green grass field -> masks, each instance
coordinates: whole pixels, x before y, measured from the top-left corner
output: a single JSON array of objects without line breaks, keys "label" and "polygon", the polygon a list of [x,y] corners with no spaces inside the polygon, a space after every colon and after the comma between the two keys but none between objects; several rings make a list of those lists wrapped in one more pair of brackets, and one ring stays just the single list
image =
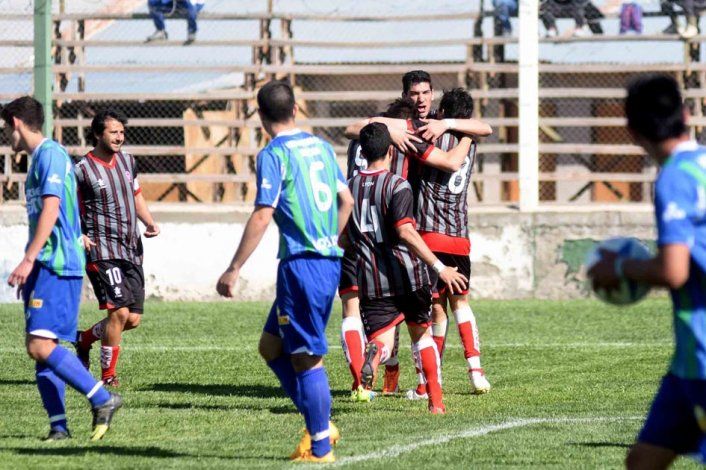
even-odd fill
[{"label": "green grass field", "polygon": [[[469,395],[463,357],[454,324],[450,325],[450,340],[443,369],[447,416],[429,416],[424,402],[410,402],[401,397],[383,397],[367,405],[348,402],[350,379],[339,343],[340,307],[336,306],[328,332],[331,348],[327,363],[334,401],[334,418],[342,433],[342,441],[336,449],[337,465],[355,468],[494,468],[499,467],[620,468],[628,445],[632,443],[670,357],[672,339],[670,309],[667,299],[648,300],[631,309],[614,309],[594,301],[480,301],[472,303],[479,322],[485,368],[494,389],[486,396]],[[293,467],[286,459],[298,441],[303,422],[257,354],[256,343],[269,305],[262,303],[179,303],[150,303],[141,329],[125,334],[119,369],[125,403],[107,437],[99,443],[89,443],[90,412],[86,400],[73,391],[67,391],[69,424],[75,437],[71,441],[47,444],[40,441],[49,428],[34,383],[34,367],[23,351],[23,318],[20,305],[0,305],[0,468],[268,468]],[[406,335],[401,353],[401,388],[413,387],[415,379]],[[81,325],[86,327],[101,316],[92,308],[83,308]],[[681,459],[676,468],[697,468],[691,461]]]}]

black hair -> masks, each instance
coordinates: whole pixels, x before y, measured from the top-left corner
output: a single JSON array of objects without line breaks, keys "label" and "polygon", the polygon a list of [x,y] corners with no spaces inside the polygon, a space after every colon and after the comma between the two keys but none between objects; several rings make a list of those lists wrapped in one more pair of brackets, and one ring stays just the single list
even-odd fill
[{"label": "black hair", "polygon": [[429,83],[431,89],[432,87],[431,82],[431,78],[430,74],[424,71],[420,70],[415,70],[405,73],[402,79],[403,89],[403,93],[407,94],[412,86],[418,83]]},{"label": "black hair", "polygon": [[96,136],[102,135],[106,127],[106,121],[111,120],[115,120],[119,122],[124,126],[127,126],[128,120],[122,113],[114,109],[108,108],[99,111],[94,117],[91,123],[91,137],[95,146],[99,140]]},{"label": "black hair", "polygon": [[467,119],[472,117],[473,113],[473,100],[470,94],[463,88],[454,88],[444,92],[440,102],[439,109],[443,116],[443,118],[462,119]]},{"label": "black hair", "polygon": [[271,122],[284,123],[292,119],[295,102],[294,92],[290,84],[284,80],[272,80],[263,86],[259,91],[257,95],[257,101],[260,111],[264,118]]},{"label": "black hair", "polygon": [[44,123],[44,111],[41,103],[32,97],[28,96],[24,96],[16,99],[4,106],[0,112],[0,116],[9,126],[14,128],[13,123],[13,118],[17,118],[23,122],[27,127],[34,131],[40,131]]},{"label": "black hair", "polygon": [[383,113],[383,117],[403,119],[411,119],[417,117],[417,108],[415,102],[409,98],[398,98],[389,104],[387,110]]},{"label": "black hair", "polygon": [[359,135],[359,142],[361,147],[361,151],[368,163],[371,163],[383,159],[387,153],[392,142],[387,126],[381,123],[373,122],[362,128]]},{"label": "black hair", "polygon": [[660,142],[670,138],[678,137],[687,132],[687,128],[683,112],[683,104],[678,84],[674,78],[661,74],[650,74],[640,76],[630,82],[628,86],[628,93],[625,103],[625,111],[629,128],[651,142]]}]

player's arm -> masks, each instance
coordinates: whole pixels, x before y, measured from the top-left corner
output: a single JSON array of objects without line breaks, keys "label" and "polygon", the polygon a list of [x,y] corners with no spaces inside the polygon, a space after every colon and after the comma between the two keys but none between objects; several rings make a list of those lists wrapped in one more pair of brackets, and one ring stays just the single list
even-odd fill
[{"label": "player's arm", "polygon": [[403,119],[388,118],[382,117],[374,117],[357,121],[346,128],[345,132],[345,136],[350,139],[357,139],[362,128],[373,122],[379,122],[385,124],[388,128],[393,144],[402,151],[414,151],[413,142],[422,143],[421,139],[408,129],[407,121]]},{"label": "player's arm", "polygon": [[453,131],[474,137],[485,137],[491,135],[493,131],[491,125],[479,120],[470,118],[468,119],[449,119],[437,120],[433,119],[425,120],[425,125],[420,127],[418,131],[422,138],[429,141],[434,141],[446,132]]},{"label": "player's arm", "polygon": [[154,220],[141,191],[139,191],[135,196],[135,204],[137,217],[146,227],[144,235],[147,238],[155,237],[160,234],[160,229]]},{"label": "player's arm", "polygon": [[447,152],[431,145],[427,144],[428,146],[424,153],[418,153],[422,149],[416,145],[417,151],[416,155],[424,164],[446,172],[452,173],[459,170],[462,166],[469,153],[473,140],[469,137],[462,137],[458,145]]},{"label": "player's arm", "polygon": [[337,194],[338,206],[338,232],[339,240],[345,236],[345,229],[352,211],[354,202],[351,192],[347,186],[339,180],[338,185],[339,190]]},{"label": "player's arm", "polygon": [[20,287],[25,284],[28,277],[31,272],[35,261],[50,235],[55,224],[58,218],[61,199],[58,196],[50,195],[43,196],[42,209],[39,216],[35,233],[26,250],[23,259],[12,272],[8,279],[9,286],[16,286]]}]

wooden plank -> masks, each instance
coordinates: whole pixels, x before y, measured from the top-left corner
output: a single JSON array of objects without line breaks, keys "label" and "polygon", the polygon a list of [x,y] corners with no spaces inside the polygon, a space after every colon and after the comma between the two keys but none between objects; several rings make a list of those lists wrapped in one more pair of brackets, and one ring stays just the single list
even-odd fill
[{"label": "wooden plank", "polygon": [[[55,39],[53,42],[54,45],[65,47],[104,47],[108,48],[117,47],[121,48],[136,47],[177,47],[184,48],[184,40],[167,40],[146,42],[143,40],[138,41],[132,40],[73,40]],[[200,40],[194,45],[212,47],[217,46],[240,47],[250,47],[263,46],[267,44],[267,40],[255,39],[230,39],[228,40]],[[0,41],[1,46],[3,41]]]}]

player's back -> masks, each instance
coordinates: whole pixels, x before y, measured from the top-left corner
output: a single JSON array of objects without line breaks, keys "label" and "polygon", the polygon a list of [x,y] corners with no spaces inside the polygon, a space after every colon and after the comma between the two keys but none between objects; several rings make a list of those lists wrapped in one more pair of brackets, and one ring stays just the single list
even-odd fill
[{"label": "player's back", "polygon": [[355,202],[348,228],[350,237],[354,244],[359,257],[358,269],[359,294],[367,298],[380,298],[405,294],[418,290],[429,283],[425,265],[402,243],[397,234],[396,228],[403,223],[413,223],[412,215],[413,197],[409,183],[401,177],[386,170],[369,171],[363,170],[348,182]]},{"label": "player's back", "polygon": [[[416,215],[417,229],[421,232],[428,232],[439,233],[454,237],[468,237],[468,191],[476,155],[476,144],[474,141],[460,169],[453,173],[447,172],[425,165],[419,165],[415,187],[418,188],[416,202]],[[436,141],[435,146],[445,151],[449,151],[458,145],[460,141],[459,136],[453,133],[446,132]]]},{"label": "player's back", "polygon": [[275,208],[274,218],[280,230],[280,247],[278,257],[282,259],[304,252],[318,253],[323,256],[341,257],[342,251],[338,246],[338,221],[337,196],[338,184],[345,185],[331,145],[321,139],[308,133],[295,129],[278,134],[258,155],[258,178],[259,184],[256,205],[269,205]]}]

